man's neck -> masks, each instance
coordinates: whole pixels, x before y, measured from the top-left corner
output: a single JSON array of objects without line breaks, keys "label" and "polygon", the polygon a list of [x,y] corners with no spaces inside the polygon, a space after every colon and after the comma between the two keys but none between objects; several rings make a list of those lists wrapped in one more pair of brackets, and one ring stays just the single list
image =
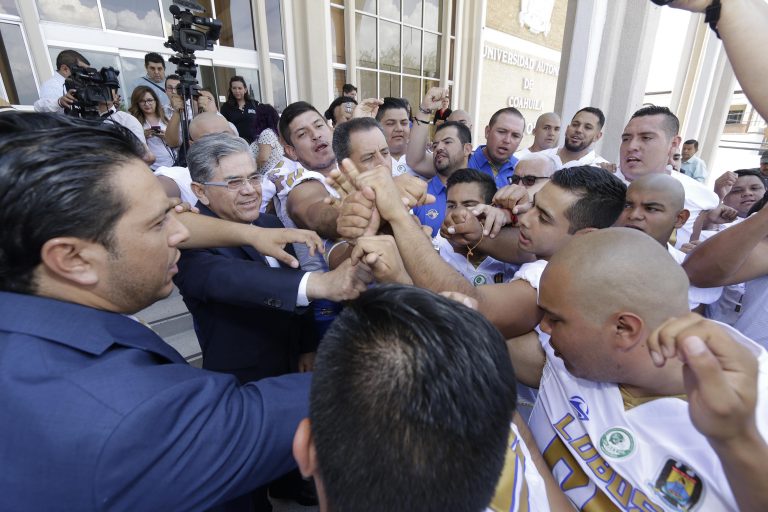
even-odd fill
[{"label": "man's neck", "polygon": [[508,163],[509,159],[504,160],[499,162],[494,159],[490,155],[488,151],[487,150],[487,146],[485,146],[482,150],[483,154],[489,163],[494,167],[501,168],[507,161]]},{"label": "man's neck", "polygon": [[569,150],[564,146],[558,149],[558,155],[562,163],[564,164],[568,162],[581,159],[591,151],[591,146],[588,147],[578,152],[573,152]]},{"label": "man's neck", "polygon": [[395,161],[398,161],[405,153],[405,151],[397,153],[393,152],[390,149],[390,154],[391,158]]}]

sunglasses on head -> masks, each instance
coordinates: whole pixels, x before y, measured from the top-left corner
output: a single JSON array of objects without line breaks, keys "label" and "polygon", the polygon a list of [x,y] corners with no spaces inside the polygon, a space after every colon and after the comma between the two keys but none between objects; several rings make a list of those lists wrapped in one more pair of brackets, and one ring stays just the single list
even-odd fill
[{"label": "sunglasses on head", "polygon": [[523,186],[530,187],[534,185],[539,180],[543,180],[550,179],[547,177],[539,177],[531,175],[520,176],[515,174],[511,178],[512,184],[518,184],[522,183]]}]

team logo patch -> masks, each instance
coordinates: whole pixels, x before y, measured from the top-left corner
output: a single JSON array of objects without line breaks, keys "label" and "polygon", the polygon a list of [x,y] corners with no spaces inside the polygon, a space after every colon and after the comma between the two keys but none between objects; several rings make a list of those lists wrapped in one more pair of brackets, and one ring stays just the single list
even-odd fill
[{"label": "team logo patch", "polygon": [[427,217],[431,219],[436,219],[438,216],[438,211],[434,209],[429,209],[426,214]]},{"label": "team logo patch", "polygon": [[503,272],[499,272],[499,273],[494,274],[493,278],[493,282],[497,284],[500,284],[504,282],[504,274]]},{"label": "team logo patch", "polygon": [[398,164],[397,167],[397,171],[400,175],[401,174],[406,172],[405,166],[402,164]]},{"label": "team logo patch", "polygon": [[577,395],[569,397],[569,402],[573,408],[577,415],[577,418],[582,421],[589,421],[589,409],[587,404],[585,400],[581,397]]},{"label": "team logo patch", "polygon": [[626,429],[619,427],[614,427],[605,431],[601,437],[599,445],[602,453],[608,457],[616,459],[626,458],[634,452],[636,444],[632,434]]},{"label": "team logo patch", "polygon": [[692,510],[698,502],[701,496],[703,489],[703,485],[702,481],[695,471],[689,466],[676,460],[670,458],[665,463],[653,486],[655,493],[666,502],[676,509],[682,512],[686,512]]},{"label": "team logo patch", "polygon": [[483,285],[487,283],[487,279],[484,275],[480,274],[481,275],[476,275],[473,280],[473,284],[474,286],[478,286]]}]

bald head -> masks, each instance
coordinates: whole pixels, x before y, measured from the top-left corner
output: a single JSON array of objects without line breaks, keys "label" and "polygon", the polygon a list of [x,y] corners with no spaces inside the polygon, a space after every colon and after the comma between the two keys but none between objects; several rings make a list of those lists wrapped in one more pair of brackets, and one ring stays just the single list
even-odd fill
[{"label": "bald head", "polygon": [[616,225],[635,229],[643,232],[654,238],[658,243],[666,247],[674,230],[684,225],[687,221],[690,214],[684,207],[685,193],[683,186],[679,181],[666,174],[649,174],[634,180],[627,190],[625,206]]},{"label": "bald head", "polygon": [[191,122],[189,128],[189,134],[192,141],[197,140],[206,135],[217,133],[232,133],[229,123],[225,117],[214,112],[205,112],[196,116]]},{"label": "bald head", "polygon": [[473,127],[473,123],[471,115],[467,112],[463,110],[454,110],[447,119],[448,122],[454,121],[465,125],[471,131]]},{"label": "bald head", "polygon": [[649,237],[635,230],[623,228],[608,228],[575,237],[551,258],[542,278],[542,294],[545,287],[556,289],[564,301],[569,301],[581,304],[581,312],[593,321],[603,323],[605,319],[618,312],[627,311],[635,314],[642,318],[650,332],[671,316],[676,316],[688,313],[688,293],[689,281],[681,266],[673,259],[666,249]]},{"label": "bald head", "polygon": [[553,112],[549,112],[539,116],[532,132],[535,140],[530,148],[531,152],[536,152],[547,149],[553,148],[557,146],[561,125],[561,120],[559,115]]},{"label": "bald head", "polygon": [[628,191],[633,190],[640,191],[653,194],[670,207],[676,210],[680,210],[684,208],[685,194],[685,190],[681,183],[677,180],[666,174],[650,174],[637,179],[630,184]]},{"label": "bald head", "polygon": [[546,156],[536,153],[532,153],[519,161],[514,170],[514,174],[513,181],[516,181],[527,188],[529,196],[533,198],[534,194],[544,186],[555,171],[555,165],[554,161]]}]

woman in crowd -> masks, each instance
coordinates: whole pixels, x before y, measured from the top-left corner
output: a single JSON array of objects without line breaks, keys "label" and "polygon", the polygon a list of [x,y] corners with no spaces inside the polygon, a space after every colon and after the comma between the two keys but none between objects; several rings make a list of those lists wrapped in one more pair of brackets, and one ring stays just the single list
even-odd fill
[{"label": "woman in crowd", "polygon": [[251,145],[251,149],[257,162],[258,171],[263,174],[269,172],[282,158],[284,154],[283,147],[280,143],[278,135],[278,127],[279,115],[275,108],[271,105],[261,103],[256,108],[256,119],[252,129],[253,136],[255,140]]},{"label": "woman in crowd", "polygon": [[145,86],[137,86],[131,96],[129,111],[143,126],[147,145],[156,158],[151,167],[153,171],[162,166],[173,166],[176,156],[175,146],[171,146],[166,142],[165,135],[168,121],[158,97],[152,88]]},{"label": "woman in crowd", "polygon": [[228,98],[226,102],[221,106],[220,113],[229,121],[235,125],[241,137],[245,139],[250,143],[254,142],[253,126],[257,116],[256,109],[258,102],[251,99],[248,93],[245,79],[241,76],[233,76],[230,80]]}]

